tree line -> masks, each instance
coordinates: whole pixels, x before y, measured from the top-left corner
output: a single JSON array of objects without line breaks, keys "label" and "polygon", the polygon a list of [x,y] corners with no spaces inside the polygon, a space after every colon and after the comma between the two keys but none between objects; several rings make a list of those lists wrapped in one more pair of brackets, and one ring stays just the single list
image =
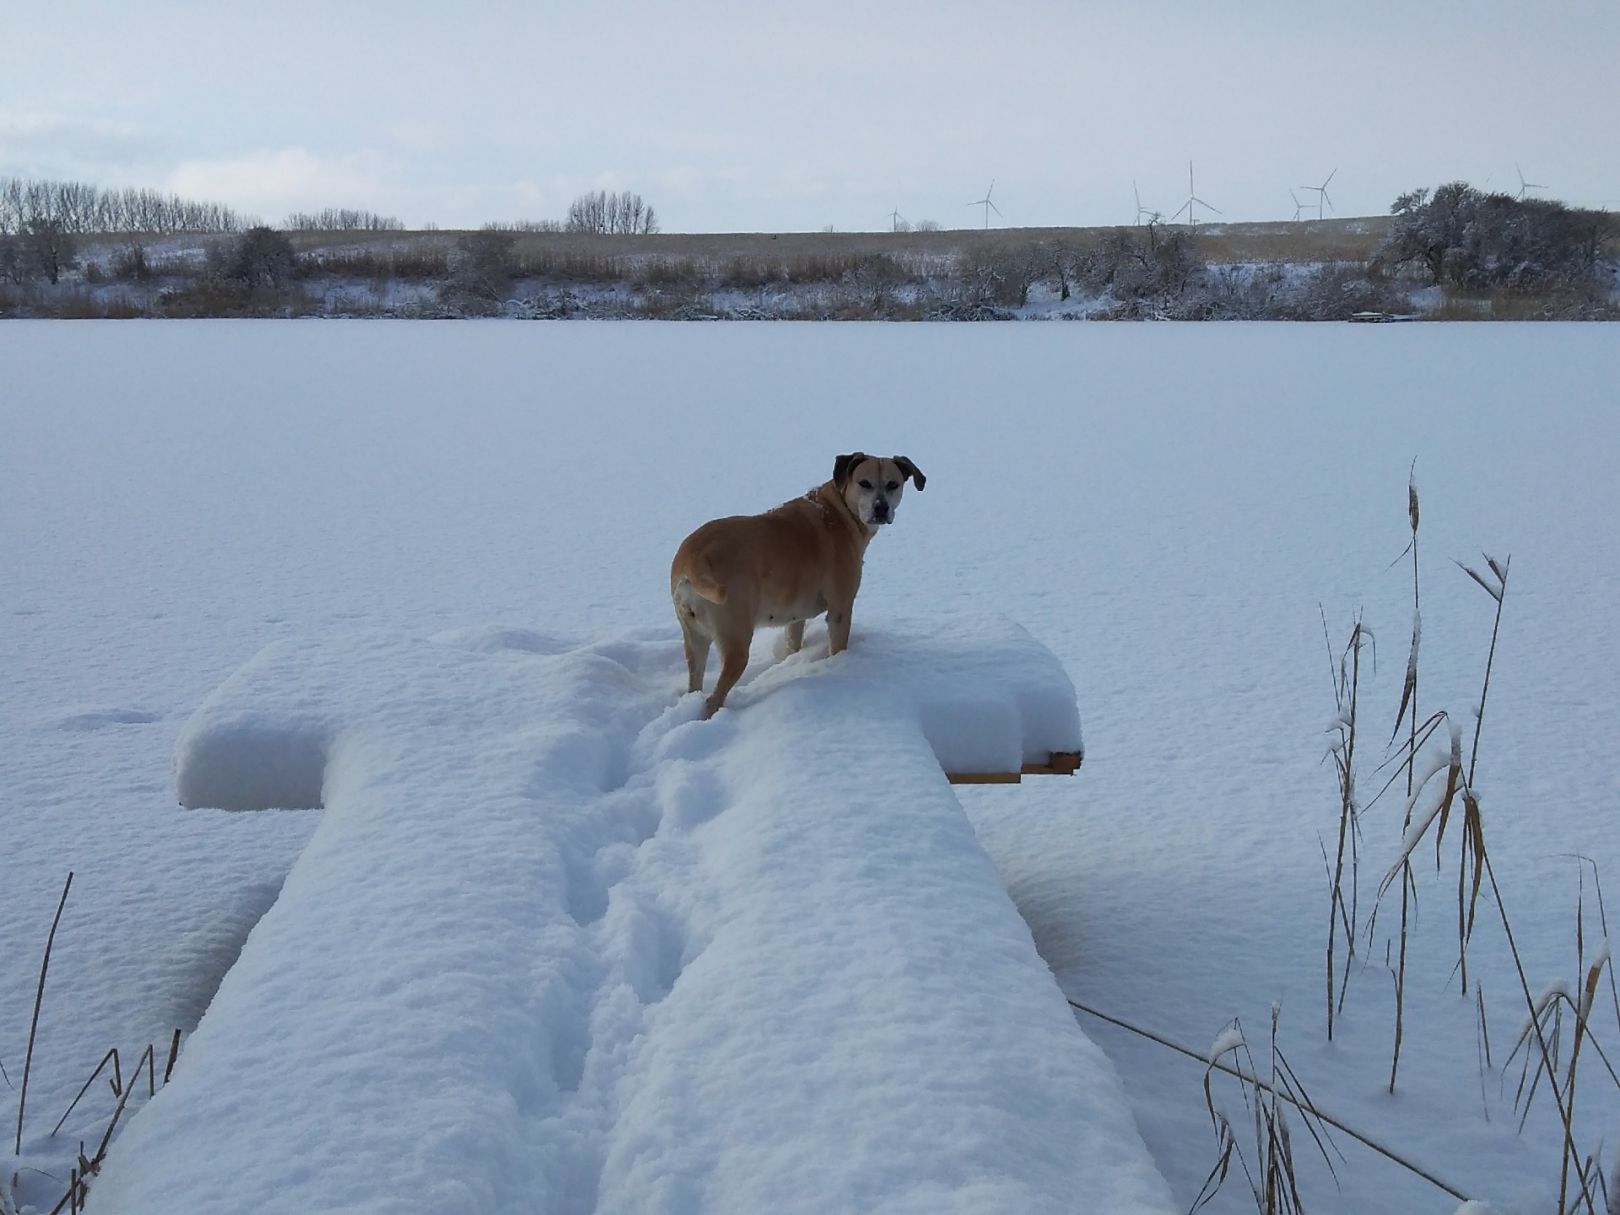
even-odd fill
[{"label": "tree line", "polygon": [[[794,259],[695,256],[664,245],[585,246],[518,239],[521,232],[647,235],[657,231],[656,213],[635,193],[592,192],[576,198],[565,219],[494,225],[446,238],[322,246],[287,236],[300,231],[402,231],[399,220],[367,211],[339,209],[290,215],[280,229],[245,223],[221,207],[221,231],[189,242],[150,261],[140,232],[84,255],[81,268],[85,283],[140,285],[130,299],[157,301],[164,315],[212,315],[209,309],[295,306],[320,283],[342,278],[418,283],[449,316],[508,312],[532,297],[538,315],[555,295],[559,314],[631,306],[641,315],[719,315],[714,292],[799,292],[805,299],[781,304],[802,314],[983,319],[1017,316],[1043,298],[1087,316],[1182,319],[1340,319],[1357,313],[1410,314],[1435,307],[1410,293],[1433,285],[1445,289],[1439,307],[1470,315],[1613,317],[1620,315],[1620,217],[1545,200],[1487,193],[1459,181],[1403,193],[1392,206],[1394,222],[1377,249],[1339,260],[1283,259],[1260,252],[1212,261],[1198,231],[1163,223],[1067,234],[1007,231],[965,243],[948,266],[919,263],[900,249],[851,255],[817,250]],[[74,241],[97,226],[94,189],[0,180],[0,308],[50,310],[57,295],[35,289],[78,265]],[[613,286],[612,297],[589,303],[587,286]]]},{"label": "tree line", "polygon": [[106,189],[84,182],[11,178],[0,178],[0,233],[19,235],[38,225],[53,225],[74,236],[95,233],[213,233],[238,232],[258,222],[218,203],[202,202],[143,188]]}]

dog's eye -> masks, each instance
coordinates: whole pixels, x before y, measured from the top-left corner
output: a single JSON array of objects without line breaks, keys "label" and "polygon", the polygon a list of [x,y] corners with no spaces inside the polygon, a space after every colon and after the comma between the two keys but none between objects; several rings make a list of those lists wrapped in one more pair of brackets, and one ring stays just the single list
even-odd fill
[{"label": "dog's eye", "polygon": [[896,490],[899,487],[897,482],[889,481],[886,486],[886,489],[891,492]]},{"label": "dog's eye", "polygon": [[871,490],[873,487],[870,481],[864,479],[859,482],[860,487],[867,490]]}]

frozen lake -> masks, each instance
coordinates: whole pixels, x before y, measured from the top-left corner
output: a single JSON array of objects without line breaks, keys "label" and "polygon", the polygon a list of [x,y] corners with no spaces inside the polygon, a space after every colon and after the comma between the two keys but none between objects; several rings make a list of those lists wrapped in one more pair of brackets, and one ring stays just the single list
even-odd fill
[{"label": "frozen lake", "polygon": [[[0,1060],[17,1083],[44,934],[66,871],[75,882],[54,955],[28,1104],[54,1120],[109,1045],[138,1049],[194,1023],[314,826],[312,811],[231,816],[176,810],[171,772],[176,735],[203,697],[270,641],[378,628],[419,635],[496,623],[590,637],[668,626],[667,563],[679,539],[704,518],[765,509],[826,478],[844,450],[908,454],[929,480],[870,550],[854,622],[964,614],[1010,615],[1060,656],[1077,686],[1088,754],[1078,777],[960,795],[1065,992],[1203,1050],[1233,1015],[1259,1044],[1271,1000],[1282,1001],[1283,1044],[1319,1102],[1477,1196],[1512,1202],[1556,1186],[1556,1149],[1539,1117],[1516,1139],[1509,1082],[1476,1076],[1473,1013],[1452,982],[1449,887],[1420,865],[1423,913],[1411,966],[1402,1094],[1386,1098],[1391,980],[1380,964],[1356,976],[1341,1038],[1321,1044],[1327,889],[1319,840],[1337,826],[1337,791],[1323,752],[1334,703],[1321,612],[1340,647],[1358,607],[1379,639],[1377,671],[1364,682],[1369,757],[1393,729],[1412,616],[1405,487],[1412,464],[1423,503],[1423,713],[1477,702],[1494,605],[1452,562],[1513,556],[1480,758],[1488,840],[1535,986],[1574,975],[1575,850],[1620,890],[1614,817],[1620,794],[1620,488],[1619,329],[1594,325],[930,325],[277,322],[8,323],[0,329],[0,758],[8,897],[0,901]],[[1144,1137],[1180,1201],[1190,1204],[1214,1158],[1197,1067],[1116,1029],[1081,1019],[1121,1071]],[[1451,1210],[1451,1201],[1346,1143],[1338,1189],[1320,1168],[1302,1173],[1311,1210]],[[1491,922],[1475,938],[1498,1061],[1523,1017]],[[1366,819],[1364,899],[1396,852],[1400,806],[1380,803]],[[1592,1078],[1589,1142],[1614,1131],[1620,1099]],[[1241,1210],[1238,1179],[1213,1209]]]}]

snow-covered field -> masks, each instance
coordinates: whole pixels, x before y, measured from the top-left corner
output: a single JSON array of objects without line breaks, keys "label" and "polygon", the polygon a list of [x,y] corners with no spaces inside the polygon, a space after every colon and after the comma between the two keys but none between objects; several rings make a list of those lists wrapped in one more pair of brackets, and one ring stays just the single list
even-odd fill
[{"label": "snow-covered field", "polygon": [[[1534,986],[1575,976],[1576,849],[1619,878],[1613,821],[1620,795],[1620,496],[1613,383],[1620,338],[1603,326],[1014,326],[17,322],[0,327],[0,725],[5,897],[0,899],[0,1125],[9,1151],[42,946],[66,872],[76,874],[53,952],[30,1079],[19,1196],[54,1203],[81,1138],[94,1148],[114,1101],[95,1086],[55,1140],[46,1135],[110,1045],[125,1057],[195,1027],[219,989],[224,1030],[201,1030],[160,1101],[128,1122],[89,1209],[131,1210],[192,1164],[254,1170],[290,1203],[322,1155],[280,1075],[342,1076],[344,1093],[309,1094],[310,1108],[345,1110],[355,1167],[327,1202],[356,1209],[388,1189],[365,1172],[394,1098],[469,1116],[433,1159],[396,1163],[399,1178],[434,1177],[441,1209],[834,1209],[909,1191],[920,1209],[1008,1209],[1007,1186],[1064,1187],[1081,1210],[1111,1190],[1156,1210],[1156,1181],[1134,1167],[1132,1116],[1177,1206],[1191,1203],[1215,1157],[1196,1064],[1084,1014],[1074,1035],[1053,1029],[1054,997],[977,877],[976,853],[907,729],[857,731],[818,700],[814,660],[760,679],[792,695],[742,698],[713,724],[682,721],[665,578],[672,548],[701,519],[767,507],[828,476],[834,454],[856,448],[911,455],[930,479],[871,550],[854,630],[879,659],[921,630],[949,638],[984,616],[1013,618],[1061,659],[1077,689],[1087,758],[1077,777],[954,790],[1059,984],[1069,997],[1202,1049],[1237,1015],[1259,1052],[1272,1001],[1281,1001],[1281,1044],[1321,1106],[1501,1210],[1550,1210],[1558,1163],[1545,1097],[1518,1136],[1513,1073],[1479,1077],[1473,1007],[1451,976],[1450,885],[1422,865],[1400,1090],[1386,1096],[1392,984],[1382,964],[1387,912],[1332,1045],[1322,1040],[1327,893],[1321,846],[1338,821],[1325,744],[1334,706],[1319,608],[1340,646],[1358,606],[1379,637],[1378,669],[1364,684],[1369,753],[1393,729],[1411,617],[1405,482],[1414,458],[1423,511],[1422,711],[1476,703],[1494,604],[1450,559],[1514,558],[1478,768],[1488,839]],[[287,911],[323,887],[357,903],[342,862],[391,849],[384,790],[350,780],[365,814],[177,809],[173,761],[192,713],[266,646],[366,661],[428,640],[490,668],[491,704],[464,697],[441,727],[507,745],[499,727],[525,673],[582,653],[635,709],[577,696],[628,820],[563,822],[537,838],[473,849],[500,817],[396,789],[402,815],[445,849],[444,934],[422,924],[417,968],[392,989],[368,988],[375,1043],[308,1033],[334,992],[351,1021],[343,970],[313,956],[294,983],[247,964],[278,938],[360,947],[374,925]],[[574,927],[603,943],[585,1032],[575,1005],[523,1007],[553,944],[544,916],[491,877],[489,940],[468,927],[481,902],[451,880],[480,854],[505,876],[548,863],[604,883]],[[866,812],[783,838],[771,811],[805,792],[763,758],[799,729],[857,774],[893,765]],[[1295,1135],[1310,1210],[1445,1212],[1456,1202],[1340,1136],[1335,1181]],[[385,1067],[460,973],[441,947],[459,938],[502,1021],[452,1040],[480,1070],[447,1075],[442,1051],[404,1078]],[[769,906],[744,879],[864,838],[875,853],[828,866],[825,904]],[[692,1070],[749,1011],[795,1007],[761,982],[798,957],[806,1005],[727,1068]],[[962,939],[895,931],[852,971],[835,945],[899,920],[883,893],[913,884],[913,912],[942,891],[963,896],[938,913]],[[1524,1015],[1489,917],[1473,947],[1499,1065]],[[551,1109],[545,1087],[482,1100],[529,1065],[477,1053],[529,1021],[545,1030],[532,1048],[575,1101]],[[1364,899],[1397,850],[1399,806],[1381,802],[1366,817]],[[1582,1079],[1583,1144],[1620,1132],[1620,1101],[1600,1071]],[[535,735],[531,774],[550,797],[597,761],[545,766],[559,738]],[[1025,1067],[939,1075],[975,1039]],[[828,1125],[868,1086],[890,1107],[887,1123]],[[889,1000],[826,1000],[834,980],[887,976]],[[513,917],[533,914],[536,952],[501,971]],[[987,1102],[983,1120],[924,1135],[965,1092]],[[228,1121],[237,1106],[271,1129],[246,1161]],[[812,1012],[860,1050],[817,1058]],[[943,1144],[959,1147],[957,1172],[917,1175]],[[266,916],[307,844],[303,882]],[[1083,1128],[1066,1150],[1028,1127]],[[645,768],[608,745],[624,737],[648,747]],[[1244,1209],[1239,1177],[1211,1209]],[[780,1088],[773,1117],[739,1115]],[[672,829],[645,840],[650,805]],[[1126,1103],[1087,1036],[1118,1068]],[[867,1079],[880,1040],[892,1067]],[[856,1174],[887,1188],[840,1190]],[[759,911],[740,929],[725,907]]]}]

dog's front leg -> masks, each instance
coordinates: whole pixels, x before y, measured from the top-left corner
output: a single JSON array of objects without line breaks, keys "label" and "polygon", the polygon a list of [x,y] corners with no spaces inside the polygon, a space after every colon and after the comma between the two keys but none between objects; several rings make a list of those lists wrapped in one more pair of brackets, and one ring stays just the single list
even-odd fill
[{"label": "dog's front leg", "polygon": [[791,622],[784,630],[783,647],[783,655],[791,655],[799,652],[802,648],[805,625],[803,620]]},{"label": "dog's front leg", "polygon": [[830,606],[826,615],[830,647],[829,651],[830,655],[835,655],[847,648],[850,636],[852,604]]}]

